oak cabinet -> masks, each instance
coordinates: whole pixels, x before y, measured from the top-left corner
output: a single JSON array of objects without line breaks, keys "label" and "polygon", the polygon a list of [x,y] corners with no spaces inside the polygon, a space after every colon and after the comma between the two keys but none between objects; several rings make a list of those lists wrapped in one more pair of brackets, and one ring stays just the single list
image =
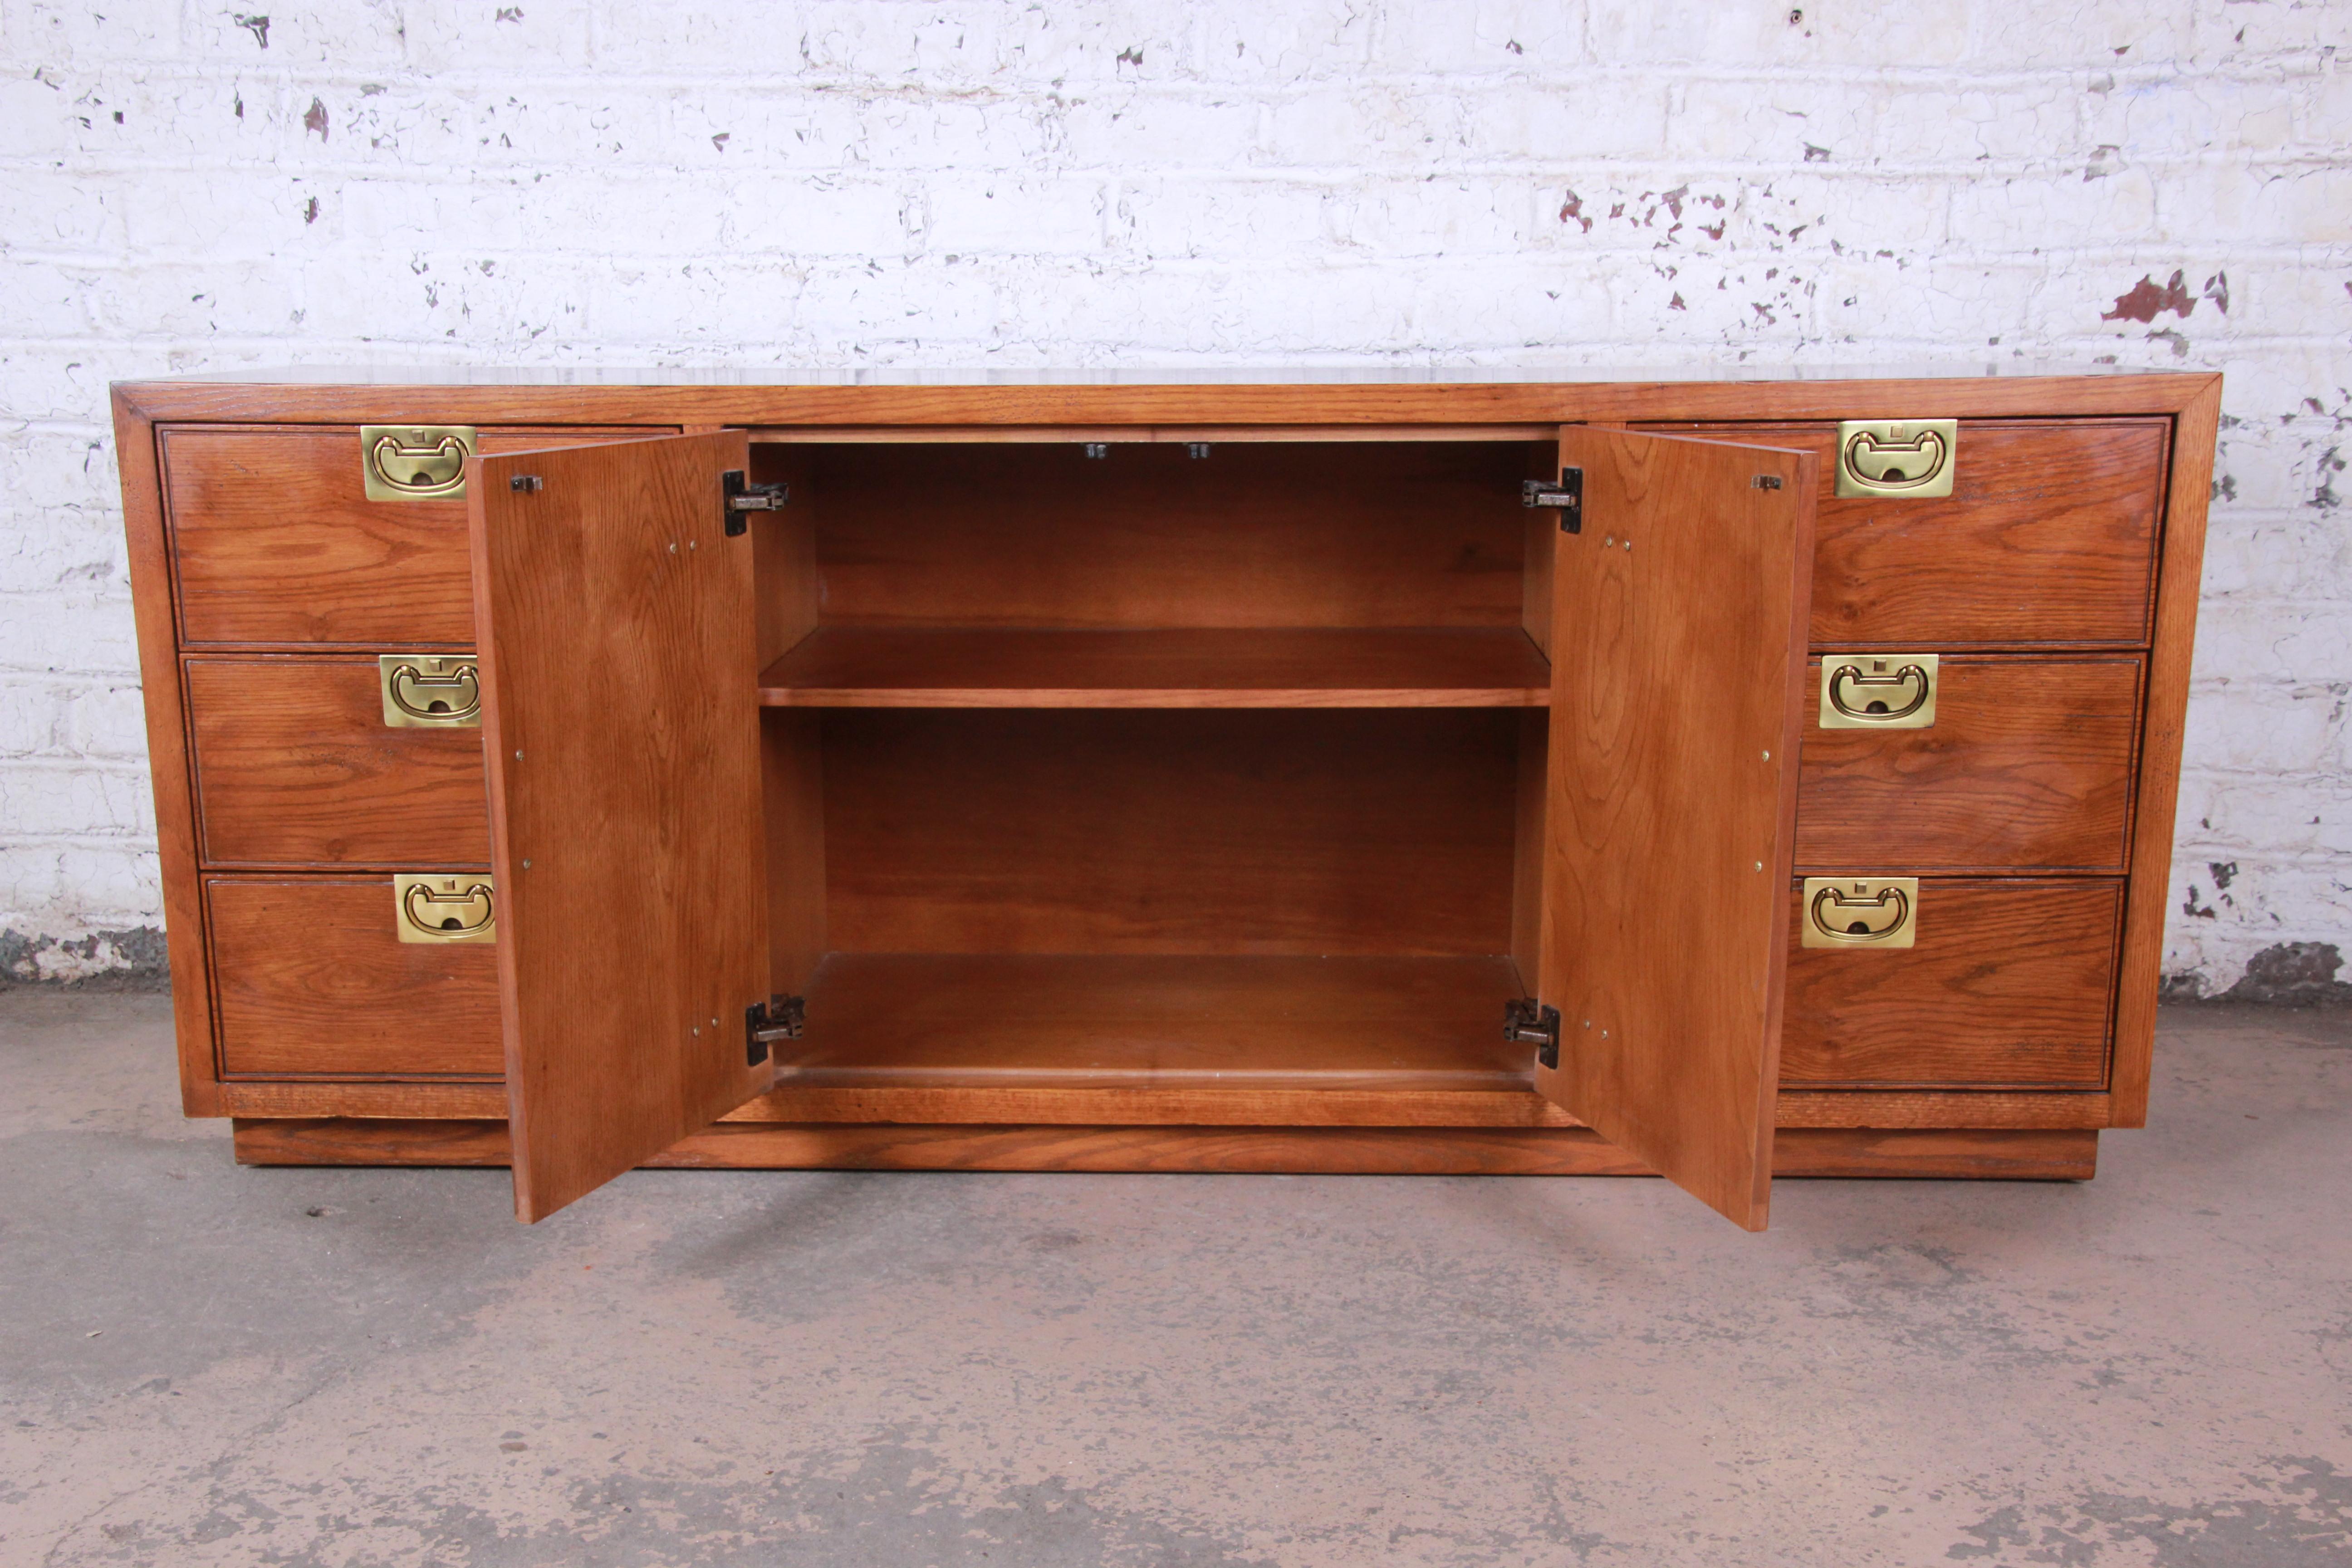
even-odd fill
[{"label": "oak cabinet", "polygon": [[2218,377],[2127,374],[1706,382],[1423,379],[607,382],[368,380],[147,382],[116,390],[187,1109],[233,1118],[249,1162],[512,1163],[520,1215],[536,1220],[634,1165],[1664,1173],[1742,1226],[1763,1226],[1774,1173],[2085,1178],[2100,1129],[2141,1123]]}]

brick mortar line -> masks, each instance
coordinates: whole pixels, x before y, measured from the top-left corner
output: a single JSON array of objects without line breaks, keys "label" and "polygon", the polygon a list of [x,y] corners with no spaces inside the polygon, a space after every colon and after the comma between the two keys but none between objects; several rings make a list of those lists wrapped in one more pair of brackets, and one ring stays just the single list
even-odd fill
[{"label": "brick mortar line", "polygon": [[[1735,159],[1712,152],[1683,159],[1601,155],[1570,163],[1531,155],[1451,164],[1397,153],[1398,172],[1391,176],[1382,166],[1261,163],[1157,168],[1148,176],[1111,163],[982,164],[970,162],[845,167],[762,164],[754,173],[769,177],[852,178],[863,185],[946,175],[1020,174],[1040,179],[1193,179],[1235,183],[1288,179],[1304,183],[1365,184],[1367,174],[1409,185],[1426,185],[1432,176],[1506,177],[1552,170],[1564,179],[1584,172],[1637,170],[1671,183],[1696,182],[1724,174],[1819,177],[1912,183],[1941,177],[1978,184],[1989,178],[2081,177],[2081,162],[2097,150],[2087,146],[2045,158],[1925,163]],[[415,163],[395,152],[380,160],[234,157],[210,161],[93,159],[80,163],[75,155],[18,154],[0,159],[0,168],[77,174],[214,174],[227,172],[350,178],[371,174],[402,175],[423,184]],[[2344,173],[2341,151],[2321,142],[2300,151],[2251,155],[2242,149],[2136,155],[2100,178],[2171,169],[2280,170],[2304,174]],[[443,183],[461,186],[501,184],[500,171],[530,172],[551,166],[581,174],[643,173],[649,183],[664,174],[690,179],[704,172],[728,180],[740,175],[716,153],[709,163],[679,169],[649,153],[643,163],[520,156],[477,168],[466,178]]]},{"label": "brick mortar line", "polygon": [[[1555,72],[1509,66],[1373,69],[1335,66],[1328,75],[1272,80],[1253,77],[1179,76],[1130,79],[1109,75],[1046,87],[992,82],[989,72],[956,75],[941,69],[916,83],[894,75],[761,73],[756,68],[625,72],[546,56],[506,66],[385,61],[382,69],[288,64],[232,57],[100,55],[85,66],[68,54],[52,82],[47,63],[34,64],[43,84],[63,96],[95,71],[135,71],[214,86],[228,72],[243,82],[385,89],[384,96],[409,77],[460,90],[509,91],[520,76],[548,90],[577,84],[612,90],[705,91],[756,86],[770,93],[892,98],[911,102],[1070,102],[1109,91],[1174,96],[1303,96],[1325,89],[1426,91],[1431,80],[1566,93],[1592,85],[1654,82],[1664,91],[1693,84],[1780,87],[1825,83],[1863,89],[2048,85],[2089,94],[2092,81],[2109,80],[2116,94],[2137,88],[2219,84],[2261,88],[2324,81],[2347,68],[2336,46],[2315,44],[2248,52],[2247,56],[2149,65],[2079,63],[2044,66],[1883,65],[1796,60],[1754,67],[1669,59],[1636,62],[1590,61],[1562,66]],[[2263,64],[2234,65],[2240,57]]]}]

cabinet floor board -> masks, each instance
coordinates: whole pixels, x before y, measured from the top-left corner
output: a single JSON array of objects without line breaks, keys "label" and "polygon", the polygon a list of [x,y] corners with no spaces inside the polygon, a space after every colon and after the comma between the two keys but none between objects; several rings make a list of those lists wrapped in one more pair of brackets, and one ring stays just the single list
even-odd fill
[{"label": "cabinet floor board", "polygon": [[1068,708],[1540,707],[1549,702],[1549,662],[1519,628],[1188,628],[1087,630],[824,626],[772,664],[761,676],[761,702],[771,707],[1065,707]]},{"label": "cabinet floor board", "polygon": [[1194,1086],[1235,1089],[1513,1090],[1524,1088],[1530,1052],[1502,1038],[1505,1003],[1523,993],[1508,958],[1337,958],[1122,955],[885,954],[836,952],[824,959],[808,990],[806,1035],[782,1052],[778,1088]]}]

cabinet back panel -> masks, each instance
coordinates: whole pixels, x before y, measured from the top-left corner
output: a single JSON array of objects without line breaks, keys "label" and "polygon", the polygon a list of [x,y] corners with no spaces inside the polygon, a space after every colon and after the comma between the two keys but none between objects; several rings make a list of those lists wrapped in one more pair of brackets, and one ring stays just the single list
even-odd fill
[{"label": "cabinet back panel", "polygon": [[1431,710],[1301,711],[840,710],[823,715],[829,944],[854,952],[1460,956],[1505,953],[1509,939],[1518,719],[1512,711]]},{"label": "cabinet back panel", "polygon": [[1528,461],[1526,443],[1224,443],[1196,460],[1180,444],[1112,444],[1107,458],[1090,460],[1074,442],[815,447],[810,458],[824,621],[842,625],[1075,627],[1518,626],[1526,514],[1518,495]]}]

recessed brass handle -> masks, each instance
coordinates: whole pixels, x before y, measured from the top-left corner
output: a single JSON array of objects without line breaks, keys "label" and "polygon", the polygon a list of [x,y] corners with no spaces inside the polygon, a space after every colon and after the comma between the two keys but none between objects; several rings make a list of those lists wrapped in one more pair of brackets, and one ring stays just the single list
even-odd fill
[{"label": "recessed brass handle", "polygon": [[469,426],[361,426],[360,429],[363,486],[367,500],[383,501],[462,499],[465,494],[465,460],[476,451],[477,429]]},{"label": "recessed brass handle", "polygon": [[394,728],[480,728],[478,670],[473,656],[383,655],[379,657],[380,682],[384,723]]},{"label": "recessed brass handle", "polygon": [[1818,722],[1822,729],[1913,729],[1932,727],[1935,721],[1939,658],[1931,654],[1892,654],[1885,655],[1830,655],[1823,658]]},{"label": "recessed brass handle", "polygon": [[495,905],[492,879],[486,874],[394,874],[393,880],[395,900],[395,924],[399,942],[417,943],[489,943],[495,942]]},{"label": "recessed brass handle", "polygon": [[1957,420],[1906,420],[1898,421],[1848,421],[1839,424],[1834,493],[1838,496],[1893,499],[1948,497],[1952,492],[1956,464]]},{"label": "recessed brass handle", "polygon": [[1807,948],[1870,947],[1886,949],[1911,948],[1915,942],[1919,885],[1916,878],[1807,878],[1802,884],[1803,910],[1801,946]]}]

